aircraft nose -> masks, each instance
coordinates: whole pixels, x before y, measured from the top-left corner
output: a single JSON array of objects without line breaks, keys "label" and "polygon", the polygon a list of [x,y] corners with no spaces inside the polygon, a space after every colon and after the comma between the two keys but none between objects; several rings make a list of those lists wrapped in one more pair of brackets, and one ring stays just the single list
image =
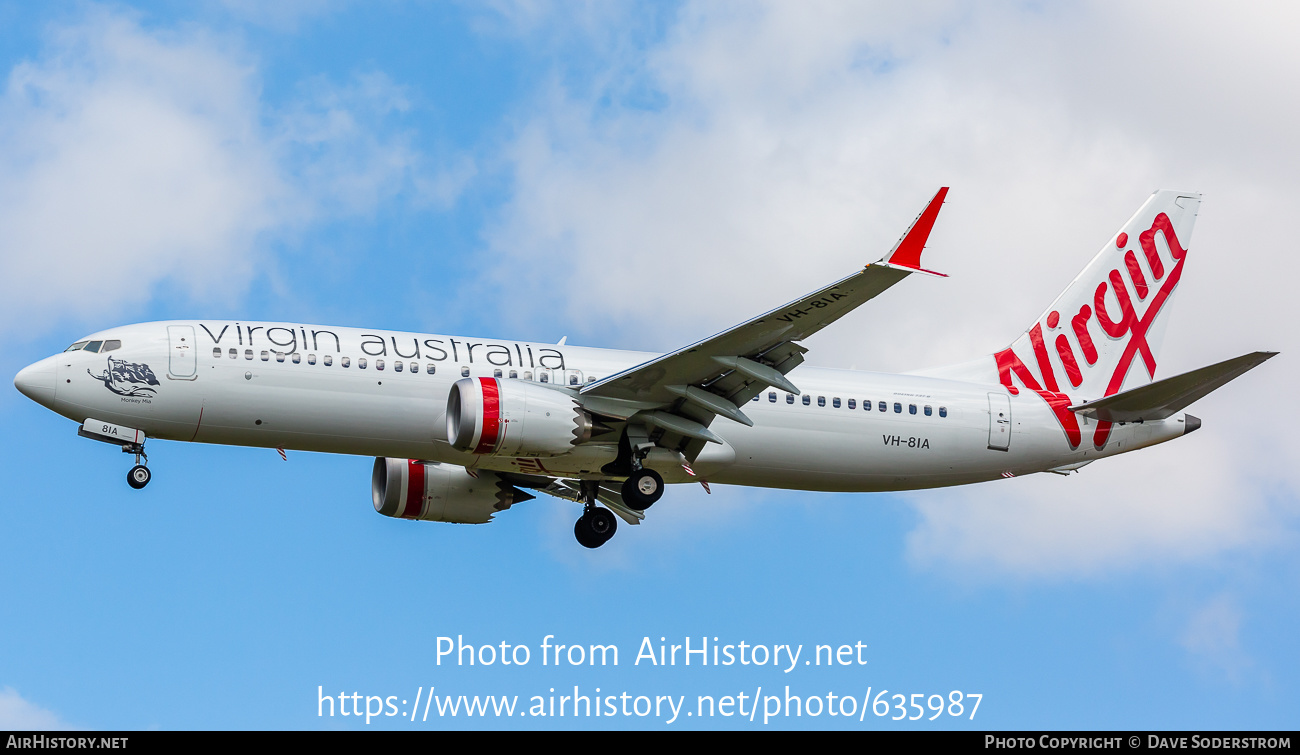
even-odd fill
[{"label": "aircraft nose", "polygon": [[49,406],[54,401],[56,386],[56,357],[51,357],[30,365],[19,372],[14,379],[14,385],[22,393],[29,398],[45,406]]}]

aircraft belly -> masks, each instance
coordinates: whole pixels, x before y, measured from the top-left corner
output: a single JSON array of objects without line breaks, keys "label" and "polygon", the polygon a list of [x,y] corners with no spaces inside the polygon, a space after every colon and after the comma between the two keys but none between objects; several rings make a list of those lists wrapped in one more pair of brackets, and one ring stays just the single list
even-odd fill
[{"label": "aircraft belly", "polygon": [[[589,443],[575,448],[572,452],[560,456],[544,457],[471,456],[469,461],[458,462],[478,469],[557,477],[601,477],[601,467],[617,459],[617,445]],[[686,476],[679,468],[675,477],[664,473],[665,482],[674,482]]]}]

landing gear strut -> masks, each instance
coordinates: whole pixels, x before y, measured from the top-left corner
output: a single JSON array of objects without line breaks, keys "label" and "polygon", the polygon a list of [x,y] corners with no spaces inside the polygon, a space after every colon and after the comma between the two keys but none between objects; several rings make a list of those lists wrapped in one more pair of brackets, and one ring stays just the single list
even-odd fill
[{"label": "landing gear strut", "polygon": [[658,473],[643,466],[643,462],[655,445],[650,442],[644,427],[628,425],[626,438],[629,454],[628,462],[632,471],[622,486],[621,493],[624,504],[635,511],[644,511],[660,499],[664,489],[664,481]]},{"label": "landing gear strut", "polygon": [[134,489],[143,489],[151,479],[151,473],[147,466],[147,456],[142,443],[139,444],[131,444],[122,446],[122,452],[134,454],[136,463],[129,471],[127,475],[128,485]]},{"label": "landing gear strut", "polygon": [[583,481],[582,486],[585,500],[584,513],[575,523],[574,532],[579,544],[590,549],[598,548],[612,538],[617,529],[617,519],[609,510],[596,506],[596,492],[598,488],[598,481]]}]

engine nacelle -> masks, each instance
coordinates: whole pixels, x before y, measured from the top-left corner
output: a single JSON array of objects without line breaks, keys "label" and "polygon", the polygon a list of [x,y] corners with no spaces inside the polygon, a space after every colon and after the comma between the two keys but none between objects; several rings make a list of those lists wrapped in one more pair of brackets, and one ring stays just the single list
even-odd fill
[{"label": "engine nacelle", "polygon": [[570,394],[528,381],[482,377],[461,379],[452,386],[447,405],[447,430],[449,443],[458,450],[476,454],[515,457],[546,457],[563,455],[591,437],[593,425],[591,417]]},{"label": "engine nacelle", "polygon": [[372,475],[372,496],[375,510],[384,515],[397,518],[458,523],[485,523],[491,520],[494,514],[515,504],[535,497],[502,480],[494,471],[479,471],[472,475],[462,466],[404,459],[376,458]]}]

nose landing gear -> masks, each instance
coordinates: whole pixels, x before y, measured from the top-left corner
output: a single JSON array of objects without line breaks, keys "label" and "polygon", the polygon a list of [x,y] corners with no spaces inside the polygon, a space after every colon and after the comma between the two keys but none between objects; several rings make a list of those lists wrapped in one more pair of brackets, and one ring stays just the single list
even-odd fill
[{"label": "nose landing gear", "polygon": [[127,481],[130,486],[135,489],[140,489],[146,486],[151,478],[151,474],[148,468],[143,465],[136,465],[129,470],[127,477]]},{"label": "nose landing gear", "polygon": [[151,473],[147,466],[147,456],[144,451],[143,443],[138,444],[131,444],[122,446],[122,452],[134,454],[136,463],[127,473],[127,481],[129,486],[134,489],[143,489],[151,479]]}]

